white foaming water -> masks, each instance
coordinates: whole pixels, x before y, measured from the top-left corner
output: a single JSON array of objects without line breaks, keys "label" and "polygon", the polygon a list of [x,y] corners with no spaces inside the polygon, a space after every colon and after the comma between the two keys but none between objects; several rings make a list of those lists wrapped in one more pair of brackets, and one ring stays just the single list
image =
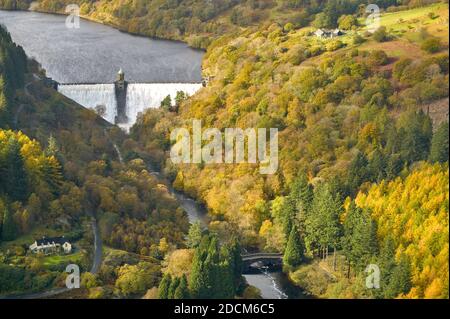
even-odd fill
[{"label": "white foaming water", "polygon": [[105,113],[101,116],[110,123],[115,123],[115,118],[117,114],[117,104],[115,96],[115,88],[114,84],[108,84],[66,85],[62,84],[58,86],[58,92],[73,100],[83,106],[95,110],[96,106],[103,105],[105,108]]},{"label": "white foaming water", "polygon": [[[139,114],[147,109],[160,107],[162,101],[169,95],[173,105],[175,102],[175,98],[178,91],[182,91],[186,94],[190,96],[194,94],[202,87],[202,83],[143,83],[141,84],[129,83],[127,87],[126,104],[126,115],[128,119],[128,123],[122,123],[118,125],[127,132],[134,124]],[[62,94],[87,108],[94,109],[100,105],[105,106],[106,112],[102,115],[104,119],[113,124],[115,123],[115,118],[117,114],[117,103],[115,95],[115,88],[114,84],[92,84],[68,85],[62,84],[58,86],[58,91]]]},{"label": "white foaming water", "polygon": [[169,94],[173,105],[174,104],[176,95],[178,91],[182,91],[190,96],[194,94],[202,87],[201,83],[146,83],[141,84],[128,84],[126,103],[126,114],[129,120],[129,124],[135,124],[138,114],[149,108],[156,108],[160,107],[161,103]]}]

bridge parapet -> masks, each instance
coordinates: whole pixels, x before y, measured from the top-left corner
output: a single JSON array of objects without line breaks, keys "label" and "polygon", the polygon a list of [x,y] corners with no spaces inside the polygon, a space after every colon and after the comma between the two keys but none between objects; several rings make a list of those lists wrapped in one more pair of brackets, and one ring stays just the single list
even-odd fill
[{"label": "bridge parapet", "polygon": [[282,261],[283,255],[278,253],[255,253],[253,254],[242,254],[241,256],[243,263],[243,273],[248,273],[254,271],[258,266],[255,267],[255,265],[263,266],[271,268],[280,268],[282,265]]}]

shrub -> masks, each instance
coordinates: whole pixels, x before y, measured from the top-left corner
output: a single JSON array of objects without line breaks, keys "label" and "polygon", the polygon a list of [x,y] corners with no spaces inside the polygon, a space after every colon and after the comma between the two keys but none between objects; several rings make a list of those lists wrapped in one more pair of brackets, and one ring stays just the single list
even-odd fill
[{"label": "shrub", "polygon": [[285,32],[289,32],[293,30],[294,30],[294,25],[291,23],[289,22],[285,24],[284,28],[283,28]]},{"label": "shrub", "polygon": [[369,65],[374,66],[379,66],[387,64],[388,60],[388,56],[387,55],[384,51],[380,50],[374,50],[376,51],[372,51],[368,59],[368,61]]},{"label": "shrub", "polygon": [[361,43],[365,42],[365,39],[360,35],[358,34],[354,36],[353,39],[353,44],[356,45],[363,44]]},{"label": "shrub", "polygon": [[422,43],[421,48],[423,50],[429,53],[435,53],[440,51],[442,46],[441,43],[440,39],[436,38],[429,38]]},{"label": "shrub", "polygon": [[379,28],[373,33],[373,39],[378,42],[385,42],[389,40],[389,38],[388,34],[386,30],[386,27],[383,26]]},{"label": "shrub", "polygon": [[334,51],[339,49],[345,46],[345,45],[342,41],[338,40],[334,40],[326,44],[326,47],[327,51]]},{"label": "shrub", "polygon": [[352,29],[352,27],[357,25],[357,21],[355,17],[352,15],[342,15],[338,20],[339,29],[348,30]]}]

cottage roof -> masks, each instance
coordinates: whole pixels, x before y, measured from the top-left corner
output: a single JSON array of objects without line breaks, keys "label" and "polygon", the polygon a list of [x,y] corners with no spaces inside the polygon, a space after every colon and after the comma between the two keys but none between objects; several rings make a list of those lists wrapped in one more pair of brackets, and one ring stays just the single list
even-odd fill
[{"label": "cottage roof", "polygon": [[38,246],[44,245],[48,245],[53,244],[53,243],[62,245],[66,242],[68,242],[70,241],[63,237],[44,237],[41,239],[36,240]]}]

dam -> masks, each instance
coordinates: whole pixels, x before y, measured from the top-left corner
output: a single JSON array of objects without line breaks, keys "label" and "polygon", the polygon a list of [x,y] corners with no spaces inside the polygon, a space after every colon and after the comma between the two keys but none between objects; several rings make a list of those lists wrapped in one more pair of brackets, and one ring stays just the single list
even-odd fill
[{"label": "dam", "polygon": [[125,75],[123,71],[119,70],[116,81],[110,84],[81,83],[79,84],[58,84],[57,88],[60,93],[72,100],[85,107],[93,110],[99,115],[109,122],[117,125],[127,131],[131,128],[138,118],[139,114],[150,108],[157,108],[161,106],[161,102],[169,95],[173,106],[178,92],[182,92],[188,96],[192,96],[202,87],[202,83],[130,83],[125,80]]},{"label": "dam", "polygon": [[[173,103],[177,92],[182,91],[192,96],[201,86],[202,78],[201,66],[204,52],[189,47],[186,43],[131,35],[105,25],[81,19],[80,29],[66,29],[66,16],[26,11],[0,11],[0,23],[6,26],[14,41],[24,49],[28,56],[39,62],[46,76],[54,80],[60,93],[87,108],[93,109],[110,123],[114,123],[126,129],[134,124],[139,113],[147,109],[160,107],[162,100],[170,94]],[[123,71],[121,77],[117,73],[120,67]]]}]

